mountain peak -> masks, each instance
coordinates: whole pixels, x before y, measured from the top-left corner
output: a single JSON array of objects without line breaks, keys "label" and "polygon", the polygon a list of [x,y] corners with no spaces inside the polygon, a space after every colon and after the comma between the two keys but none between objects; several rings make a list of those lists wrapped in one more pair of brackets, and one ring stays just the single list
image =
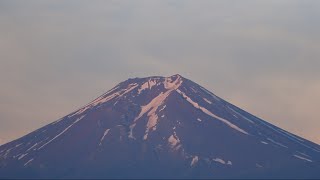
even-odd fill
[{"label": "mountain peak", "polygon": [[0,178],[149,178],[261,178],[275,177],[298,178],[319,177],[320,146],[288,132],[265,121],[223,100],[201,86],[177,74],[167,77],[155,76],[151,77],[130,79],[121,83],[88,104],[64,117],[25,136],[0,147]]}]

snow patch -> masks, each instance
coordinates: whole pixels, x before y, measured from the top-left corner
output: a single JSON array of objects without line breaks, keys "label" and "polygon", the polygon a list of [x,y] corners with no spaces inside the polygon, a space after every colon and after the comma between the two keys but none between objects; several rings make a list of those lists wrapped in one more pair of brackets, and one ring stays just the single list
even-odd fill
[{"label": "snow patch", "polygon": [[22,154],[22,155],[18,157],[18,160],[20,160],[29,154],[27,152],[26,154]]},{"label": "snow patch", "polygon": [[21,143],[17,145],[14,147],[18,147],[22,145],[24,143]]},{"label": "snow patch", "polygon": [[176,80],[174,80],[173,82],[172,77],[169,77],[165,78],[164,85],[165,88],[169,90],[178,89],[182,83],[183,82],[181,77],[178,75],[177,76]]},{"label": "snow patch", "polygon": [[180,141],[178,137],[175,136],[177,135],[171,135],[168,139],[168,141],[171,146],[171,147],[175,147],[176,145],[180,143]]},{"label": "snow patch", "polygon": [[24,164],[24,166],[26,166],[34,160],[33,158],[31,159]]},{"label": "snow patch", "polygon": [[153,86],[157,85],[157,81],[154,79],[149,79],[148,81],[141,85],[140,89],[138,90],[138,94],[141,94],[142,91],[146,89],[152,89]]},{"label": "snow patch", "polygon": [[8,154],[10,153],[12,149],[14,149],[14,147],[9,149],[5,151],[4,157],[7,158]]},{"label": "snow patch", "polygon": [[37,143],[36,143],[28,149],[26,150],[28,151],[37,146],[39,144]]},{"label": "snow patch", "polygon": [[181,90],[177,89],[176,91],[180,94],[191,104],[196,108],[199,109],[206,114],[214,118],[219,120],[230,127],[244,134],[248,135],[248,133],[244,130],[233,124],[227,120],[216,115],[211,112],[205,108],[201,106],[197,103],[195,102],[183,92]]},{"label": "snow patch", "polygon": [[277,142],[270,138],[268,138],[266,139],[276,145],[286,148],[288,148],[288,147],[278,142]]},{"label": "snow patch", "polygon": [[222,164],[226,164],[226,163],[223,159],[217,158],[213,158],[215,159],[211,159],[214,161]]},{"label": "snow patch", "polygon": [[146,82],[142,85],[141,86],[138,90],[138,94],[139,94],[144,90],[149,88],[149,82]]},{"label": "snow patch", "polygon": [[136,125],[135,123],[131,125],[130,124],[129,129],[130,129],[128,137],[132,139],[136,139],[133,135],[133,130]]},{"label": "snow patch", "polygon": [[199,157],[198,156],[194,156],[191,162],[190,166],[194,166],[199,160]]},{"label": "snow patch", "polygon": [[310,157],[310,156],[304,153],[298,151],[296,152],[304,156],[309,157]]},{"label": "snow patch", "polygon": [[159,112],[163,111],[166,107],[166,105],[164,105],[159,111]]},{"label": "snow patch", "polygon": [[107,134],[109,133],[110,129],[106,129],[100,141],[100,142],[99,146],[101,146],[104,139]]},{"label": "snow patch", "polygon": [[157,85],[157,81],[155,80],[151,80],[150,78],[149,83],[149,89],[152,89],[153,86]]},{"label": "snow patch", "polygon": [[296,155],[292,155],[295,157],[302,160],[310,162],[314,162],[313,161],[309,159],[295,154]]},{"label": "snow patch", "polygon": [[263,166],[257,163],[256,162],[256,167],[261,168],[263,168]]},{"label": "snow patch", "polygon": [[168,90],[166,93],[162,93],[162,92],[156,97],[152,100],[151,101],[150,103],[146,105],[141,107],[141,111],[139,115],[135,118],[134,122],[142,117],[144,114],[148,112],[147,117],[148,115],[149,119],[146,126],[147,126],[146,133],[144,137],[144,140],[146,140],[148,135],[149,130],[154,127],[157,123],[158,117],[156,113],[156,111],[158,108],[163,102],[167,97],[169,95]]},{"label": "snow patch", "polygon": [[225,165],[230,165],[231,167],[232,163],[230,160],[227,161],[220,158],[213,158],[212,160],[215,162]]},{"label": "snow patch", "polygon": [[212,102],[205,98],[203,98],[207,103],[212,104]]}]

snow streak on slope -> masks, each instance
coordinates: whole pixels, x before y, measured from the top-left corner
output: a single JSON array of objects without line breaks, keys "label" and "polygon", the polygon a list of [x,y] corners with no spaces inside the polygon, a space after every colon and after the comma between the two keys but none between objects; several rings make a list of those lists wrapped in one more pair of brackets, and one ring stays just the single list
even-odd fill
[{"label": "snow streak on slope", "polygon": [[198,156],[194,156],[190,164],[190,166],[195,166],[198,161],[199,161],[199,157]]},{"label": "snow streak on slope", "polygon": [[[106,96],[108,93],[99,97],[87,105],[68,116],[70,118],[76,115],[79,115],[83,113],[89,109],[96,106],[107,102],[115,98],[119,98],[123,96],[133,90],[139,86],[137,83],[133,83],[135,84],[129,84],[127,88],[116,92],[110,95]],[[114,90],[119,88],[117,87],[114,88]],[[111,92],[113,91],[108,91]]]},{"label": "snow streak on slope", "polygon": [[26,154],[22,154],[22,155],[18,157],[18,161],[19,160],[23,158],[29,154],[27,152]]},{"label": "snow streak on slope", "polygon": [[34,160],[35,159],[31,159],[25,163],[24,166],[26,166]]},{"label": "snow streak on slope", "polygon": [[288,148],[288,147],[278,142],[277,142],[270,138],[267,138],[268,141],[272,142],[272,143],[281,147]]},{"label": "snow streak on slope", "polygon": [[157,110],[159,106],[163,104],[164,100],[167,98],[170,93],[168,90],[167,92],[163,93],[162,92],[147,105],[142,107],[142,110],[139,116],[141,117],[141,116],[147,112],[148,112],[147,117],[148,115],[149,119],[146,126],[147,128],[143,139],[146,140],[148,136],[148,134],[151,128],[153,128],[153,130],[155,130],[158,118],[158,116],[156,113]]},{"label": "snow streak on slope", "polygon": [[99,147],[100,146],[101,146],[104,139],[108,133],[109,133],[110,129],[109,129],[105,130],[105,131],[100,141]]},{"label": "snow streak on slope", "polygon": [[168,141],[172,148],[173,147],[174,147],[180,143],[180,141],[178,137],[176,135],[175,133],[175,135],[171,135],[168,139]]},{"label": "snow streak on slope", "polygon": [[26,150],[29,151],[34,148],[39,144],[37,143],[36,143],[33,145],[28,149]]},{"label": "snow streak on slope", "polygon": [[222,164],[226,164],[226,163],[223,159],[219,158],[213,158],[215,159],[211,159],[214,161]]},{"label": "snow streak on slope", "polygon": [[[269,123],[264,121],[261,119],[251,115],[255,121],[254,125],[255,124],[259,124],[271,130],[276,133],[282,135],[280,136],[284,136],[288,139],[305,147],[319,153],[320,151],[320,149],[316,148],[313,147],[304,143],[303,142],[305,141],[298,137],[285,131],[278,127],[276,127]],[[237,111],[241,109],[238,108],[233,105],[230,106],[234,107],[239,114],[240,116],[241,114]],[[250,120],[248,118],[242,117],[245,118],[246,120]],[[283,145],[278,145],[281,146]],[[285,147],[287,146],[282,146]],[[272,142],[272,139],[271,140]]]},{"label": "snow streak on slope", "polygon": [[205,98],[203,98],[207,103],[212,104],[212,102]]},{"label": "snow streak on slope", "polygon": [[85,117],[85,115],[84,115],[80,117],[70,125],[66,128],[60,133],[57,135],[52,139],[40,147],[39,150],[46,146],[47,145],[60,136],[64,133],[75,124]]},{"label": "snow streak on slope", "polygon": [[92,106],[96,106],[96,105],[104,103],[116,97],[119,98],[123,96],[139,86],[137,83],[133,83],[135,84],[130,84],[127,88],[127,89],[122,90],[119,92],[117,92],[109,96],[100,98],[94,101],[89,105]]},{"label": "snow streak on slope", "polygon": [[235,125],[230,122],[229,121],[214,114],[205,108],[201,106],[197,103],[195,102],[183,92],[181,90],[177,89],[176,91],[183,96],[184,100],[185,99],[196,108],[199,109],[206,114],[214,118],[219,120],[230,127],[244,134],[248,135],[249,133]]},{"label": "snow streak on slope", "polygon": [[310,162],[314,162],[313,161],[309,159],[298,155],[294,155],[294,157],[295,157],[302,160]]}]

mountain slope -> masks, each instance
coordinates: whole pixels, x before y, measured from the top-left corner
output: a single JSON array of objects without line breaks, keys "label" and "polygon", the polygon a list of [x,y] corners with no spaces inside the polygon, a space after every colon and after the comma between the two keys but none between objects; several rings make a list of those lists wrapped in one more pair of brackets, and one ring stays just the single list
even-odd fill
[{"label": "mountain slope", "polygon": [[130,79],[119,84],[115,87],[85,106],[74,112],[23,137],[0,147],[0,178],[18,178],[22,177],[35,178],[320,178],[320,146],[286,131],[256,117],[227,102],[195,83],[178,75],[168,77],[154,77]]}]

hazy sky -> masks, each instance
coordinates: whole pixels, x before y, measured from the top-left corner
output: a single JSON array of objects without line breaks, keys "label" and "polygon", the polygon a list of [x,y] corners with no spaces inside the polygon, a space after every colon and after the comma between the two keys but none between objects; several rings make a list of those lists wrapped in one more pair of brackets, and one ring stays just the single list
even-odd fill
[{"label": "hazy sky", "polygon": [[258,0],[207,0],[146,1],[128,0],[115,1],[73,0],[64,1],[60,0],[30,0],[26,1],[0,0],[0,144],[10,141],[64,116],[100,95],[118,83],[131,77],[142,77],[154,75],[169,76],[178,73],[202,85],[226,100],[276,125],[320,144],[320,22],[320,1],[316,0]]}]

